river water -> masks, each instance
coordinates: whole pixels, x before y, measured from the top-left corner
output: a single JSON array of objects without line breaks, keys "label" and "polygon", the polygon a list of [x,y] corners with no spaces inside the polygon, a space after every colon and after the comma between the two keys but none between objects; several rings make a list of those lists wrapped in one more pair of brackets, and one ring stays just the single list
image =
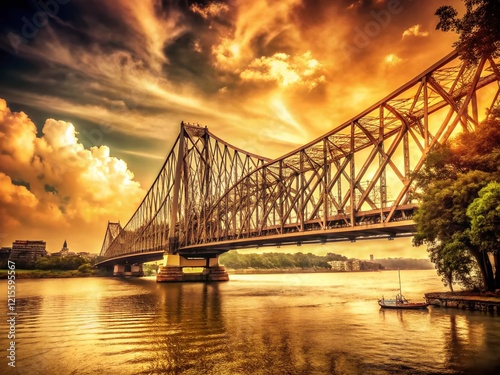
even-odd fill
[{"label": "river water", "polygon": [[[384,272],[252,275],[231,275],[231,281],[224,283],[193,283],[157,284],[153,278],[134,278],[126,279],[102,278],[18,280],[16,284],[15,369],[8,366],[5,354],[9,349],[8,324],[0,323],[0,344],[4,354],[0,360],[0,374],[262,374],[500,374],[500,317],[486,313],[431,307],[426,311],[383,311],[377,306],[377,299],[383,295],[388,299],[396,294],[398,286],[397,270]],[[433,270],[423,271],[402,271],[403,293],[411,300],[421,300],[424,292],[446,290]],[[0,312],[5,323],[7,316],[7,283],[3,279],[0,284]]]}]

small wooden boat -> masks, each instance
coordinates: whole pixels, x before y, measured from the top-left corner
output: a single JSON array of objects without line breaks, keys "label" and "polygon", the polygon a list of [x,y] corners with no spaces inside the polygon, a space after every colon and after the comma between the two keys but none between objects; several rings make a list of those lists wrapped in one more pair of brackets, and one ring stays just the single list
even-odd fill
[{"label": "small wooden boat", "polygon": [[399,285],[399,293],[395,299],[385,299],[382,295],[382,299],[378,299],[378,303],[381,308],[398,309],[427,309],[428,303],[424,302],[411,303],[402,295],[400,271],[398,269]]}]

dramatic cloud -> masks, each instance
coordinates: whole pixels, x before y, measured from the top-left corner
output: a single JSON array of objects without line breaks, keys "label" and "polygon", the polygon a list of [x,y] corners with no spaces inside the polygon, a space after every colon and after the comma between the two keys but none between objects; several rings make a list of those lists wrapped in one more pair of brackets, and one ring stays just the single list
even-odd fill
[{"label": "dramatic cloud", "polygon": [[[222,70],[239,71],[244,68],[254,59],[270,52],[284,52],[300,43],[300,38],[292,16],[294,9],[302,3],[298,0],[289,0],[277,2],[270,2],[263,0],[249,2],[241,0],[236,2],[236,12],[231,21],[232,27],[220,27],[219,34],[220,39],[212,48],[217,68]],[[280,51],[276,51],[276,44],[280,45]]]},{"label": "dramatic cloud", "polygon": [[384,60],[386,64],[391,65],[389,66],[395,65],[401,62],[402,60],[401,58],[394,54],[390,54],[386,56]]},{"label": "dramatic cloud", "polygon": [[201,15],[205,19],[212,17],[216,17],[228,11],[229,7],[227,4],[218,3],[210,2],[207,6],[203,7],[196,3],[190,6],[190,10],[194,13]]},{"label": "dramatic cloud", "polygon": [[[318,0],[250,0],[190,2],[148,0],[132,2],[127,0],[73,0],[64,4],[30,35],[26,34],[26,20],[32,22],[39,9],[31,2],[21,0],[10,6],[0,26],[0,33],[10,37],[0,39],[0,75],[2,95],[12,107],[27,112],[34,121],[21,113],[8,113],[9,121],[2,120],[1,154],[2,210],[10,212],[8,226],[24,237],[38,233],[40,238],[46,238],[46,228],[61,225],[77,235],[77,226],[93,217],[99,236],[109,219],[127,220],[138,188],[126,171],[131,169],[144,187],[149,187],[178,133],[179,123],[185,121],[207,125],[212,132],[238,147],[270,157],[277,157],[321,135],[360,112],[419,73],[450,51],[455,34],[434,31],[437,19],[433,14],[442,1],[348,0],[340,1]],[[118,181],[129,181],[121,192],[109,183],[111,176]],[[127,164],[112,157],[104,144],[109,145]],[[106,200],[116,199],[119,209],[114,212]],[[448,0],[447,5],[460,6],[462,0]],[[18,216],[12,214],[17,203],[20,207]]]},{"label": "dramatic cloud", "polygon": [[251,62],[245,70],[239,75],[243,80],[260,81],[275,81],[282,86],[287,86],[295,84],[302,85],[312,88],[316,87],[320,83],[325,81],[325,76],[321,74],[321,64],[315,59],[311,58],[311,52],[307,51],[304,55],[292,57],[284,53],[277,53],[270,57],[262,57]]},{"label": "dramatic cloud", "polygon": [[417,37],[426,37],[430,34],[428,32],[420,30],[421,26],[422,25],[416,24],[403,32],[402,37],[416,36]]},{"label": "dramatic cloud", "polygon": [[107,146],[94,147],[87,149],[80,143],[74,127],[71,123],[49,119],[44,123],[42,137],[37,137],[35,124],[23,113],[12,112],[7,106],[6,100],[0,99],[0,198],[2,219],[0,229],[0,233],[7,237],[9,242],[17,238],[26,238],[47,231],[43,237],[47,239],[49,232],[57,233],[61,236],[72,234],[73,238],[81,237],[80,249],[95,252],[97,248],[87,248],[96,244],[95,238],[88,238],[85,242],[85,233],[103,231],[102,226],[109,219],[115,220],[131,215],[145,193],[124,161],[110,156],[110,150]]}]

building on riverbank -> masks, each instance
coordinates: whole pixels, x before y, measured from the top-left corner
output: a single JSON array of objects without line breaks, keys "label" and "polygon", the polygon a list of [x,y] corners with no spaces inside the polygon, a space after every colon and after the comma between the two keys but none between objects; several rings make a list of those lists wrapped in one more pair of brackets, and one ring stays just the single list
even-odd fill
[{"label": "building on riverbank", "polygon": [[12,249],[9,247],[1,247],[0,250],[0,269],[4,269],[7,268],[7,265],[10,255]]},{"label": "building on riverbank", "polygon": [[334,271],[344,272],[359,271],[361,270],[361,261],[356,259],[352,260],[342,261],[332,261],[326,262],[331,266],[331,270]]},{"label": "building on riverbank", "polygon": [[48,256],[46,249],[46,242],[41,240],[32,241],[30,240],[17,240],[13,242],[11,251],[8,260],[16,263],[16,268],[32,268],[37,260],[41,257]]},{"label": "building on riverbank", "polygon": [[67,243],[67,241],[65,240],[61,249],[59,252],[51,253],[51,256],[58,256],[62,257],[78,255],[73,252],[70,252]]}]

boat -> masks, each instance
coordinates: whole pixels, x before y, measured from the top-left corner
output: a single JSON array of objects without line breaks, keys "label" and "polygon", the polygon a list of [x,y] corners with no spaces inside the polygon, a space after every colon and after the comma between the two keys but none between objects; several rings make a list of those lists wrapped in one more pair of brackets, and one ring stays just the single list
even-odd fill
[{"label": "boat", "polygon": [[395,299],[385,299],[382,295],[382,298],[378,300],[378,303],[381,308],[396,309],[412,309],[416,310],[421,309],[427,309],[428,303],[424,302],[410,302],[403,296],[401,286],[401,281],[400,272],[398,268],[399,286],[399,294],[397,294]]}]

